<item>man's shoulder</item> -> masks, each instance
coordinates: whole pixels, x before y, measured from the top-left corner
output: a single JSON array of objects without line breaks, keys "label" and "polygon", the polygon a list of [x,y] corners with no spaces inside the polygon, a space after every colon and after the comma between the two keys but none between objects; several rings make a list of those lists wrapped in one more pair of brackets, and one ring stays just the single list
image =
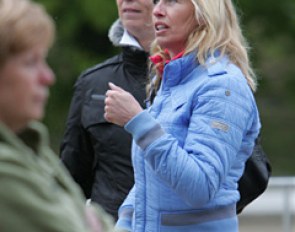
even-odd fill
[{"label": "man's shoulder", "polygon": [[91,67],[86,69],[86,70],[82,72],[81,77],[82,78],[84,78],[90,76],[99,74],[101,72],[107,72],[107,69],[109,69],[122,63],[123,62],[122,55],[121,53],[120,53],[102,62]]}]

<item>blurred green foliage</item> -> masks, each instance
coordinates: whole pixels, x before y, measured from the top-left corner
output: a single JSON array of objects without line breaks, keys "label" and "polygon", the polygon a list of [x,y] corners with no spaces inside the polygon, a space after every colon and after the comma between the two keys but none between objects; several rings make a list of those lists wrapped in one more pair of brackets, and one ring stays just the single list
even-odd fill
[{"label": "blurred green foliage", "polygon": [[[294,175],[295,171],[293,167],[295,162],[295,29],[295,0],[262,0],[258,1],[248,0],[234,0],[240,16],[242,27],[251,47],[250,53],[254,68],[259,78],[259,88],[256,94],[257,101],[260,111],[263,126],[262,131],[262,143],[273,165],[273,175]],[[56,42],[49,55],[48,61],[55,72],[57,77],[57,82],[51,90],[51,96],[47,108],[47,114],[45,121],[50,131],[52,146],[57,153],[62,138],[69,106],[73,91],[73,84],[81,72],[87,68],[115,54],[118,50],[112,46],[107,37],[108,29],[117,16],[116,2],[112,0],[65,0],[61,1],[53,0],[36,0],[44,5],[56,22],[57,32]]]}]

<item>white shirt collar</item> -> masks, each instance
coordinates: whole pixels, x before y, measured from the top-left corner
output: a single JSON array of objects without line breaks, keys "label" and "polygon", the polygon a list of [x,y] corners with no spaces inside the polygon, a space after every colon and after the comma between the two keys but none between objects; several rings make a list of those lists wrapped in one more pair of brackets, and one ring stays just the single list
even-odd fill
[{"label": "white shirt collar", "polygon": [[125,29],[124,28],[124,32],[120,42],[121,45],[125,45],[132,46],[136,47],[142,50],[143,50],[143,49],[135,38]]}]

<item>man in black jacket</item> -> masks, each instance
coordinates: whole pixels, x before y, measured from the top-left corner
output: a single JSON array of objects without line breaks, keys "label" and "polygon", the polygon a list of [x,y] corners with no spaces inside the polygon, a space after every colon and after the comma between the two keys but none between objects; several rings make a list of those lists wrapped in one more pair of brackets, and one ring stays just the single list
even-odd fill
[{"label": "man in black jacket", "polygon": [[117,210],[133,185],[133,170],[131,162],[131,136],[122,128],[107,122],[104,118],[104,98],[105,94],[108,89],[108,82],[112,82],[129,92],[138,100],[142,107],[144,107],[145,91],[145,87],[147,80],[147,65],[148,53],[151,43],[154,38],[154,29],[152,26],[152,12],[153,4],[152,0],[117,0],[119,19],[111,27],[109,33],[109,37],[113,44],[122,48],[122,52],[100,64],[90,68],[81,74],[75,85],[75,89],[70,108],[63,140],[61,146],[61,159],[76,182],[80,185],[86,197],[99,204],[110,214],[117,220]]}]

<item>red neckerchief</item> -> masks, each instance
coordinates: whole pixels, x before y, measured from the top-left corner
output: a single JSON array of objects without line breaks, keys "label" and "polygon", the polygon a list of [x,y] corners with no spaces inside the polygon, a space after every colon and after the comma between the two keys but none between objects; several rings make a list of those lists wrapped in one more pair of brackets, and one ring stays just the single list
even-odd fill
[{"label": "red neckerchief", "polygon": [[[165,64],[164,63],[163,61],[164,61],[163,57],[158,54],[153,56],[150,56],[149,58],[153,64],[154,63],[156,65],[157,69],[161,76],[162,76],[164,68],[164,65],[165,65],[169,63],[170,61],[175,60],[182,57],[184,53],[184,51],[182,51],[175,56],[170,59],[169,58],[165,60]],[[167,48],[164,50],[164,54],[166,57],[170,57],[170,55]]]}]

